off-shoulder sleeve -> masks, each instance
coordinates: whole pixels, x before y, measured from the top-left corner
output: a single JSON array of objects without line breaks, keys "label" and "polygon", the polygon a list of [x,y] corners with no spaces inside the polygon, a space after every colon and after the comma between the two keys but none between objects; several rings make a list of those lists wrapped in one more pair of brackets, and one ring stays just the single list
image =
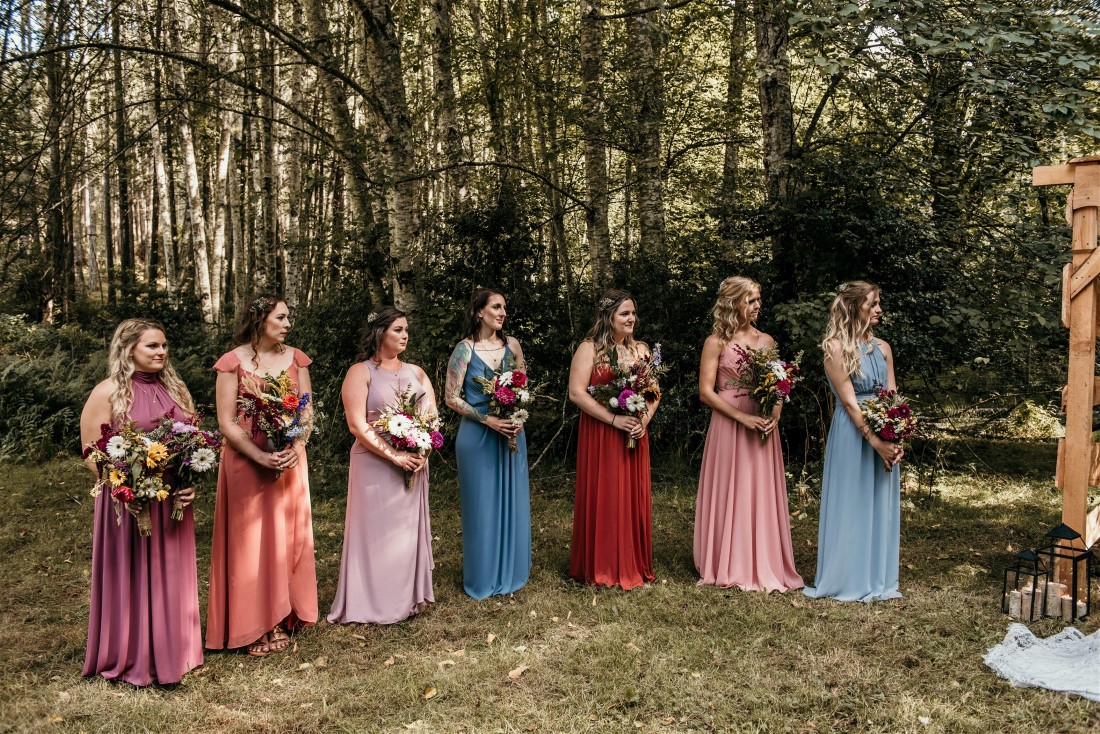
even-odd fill
[{"label": "off-shoulder sleeve", "polygon": [[294,348],[294,363],[300,368],[307,367],[311,364],[313,360],[300,350]]},{"label": "off-shoulder sleeve", "polygon": [[222,356],[214,365],[213,369],[220,372],[235,372],[240,364],[239,358],[232,350]]}]

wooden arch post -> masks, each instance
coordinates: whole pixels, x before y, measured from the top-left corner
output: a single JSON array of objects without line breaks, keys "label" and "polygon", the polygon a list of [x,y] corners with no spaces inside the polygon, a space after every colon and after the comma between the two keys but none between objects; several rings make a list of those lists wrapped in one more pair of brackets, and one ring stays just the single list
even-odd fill
[{"label": "wooden arch post", "polygon": [[1095,371],[1099,297],[1100,251],[1097,247],[1098,211],[1100,204],[1100,156],[1073,159],[1067,164],[1034,168],[1032,186],[1073,185],[1067,204],[1067,214],[1072,227],[1072,261],[1063,271],[1062,324],[1069,328],[1069,368],[1065,401],[1066,417],[1066,436],[1059,447],[1056,483],[1063,491],[1062,522],[1085,536],[1086,530],[1087,496],[1089,484],[1096,484],[1100,471],[1100,445],[1092,442],[1092,424],[1093,406],[1100,402],[1100,387]]}]

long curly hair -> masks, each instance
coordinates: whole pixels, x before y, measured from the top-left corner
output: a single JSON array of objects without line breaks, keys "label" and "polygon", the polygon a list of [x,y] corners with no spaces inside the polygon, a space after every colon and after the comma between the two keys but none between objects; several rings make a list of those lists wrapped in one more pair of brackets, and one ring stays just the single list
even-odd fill
[{"label": "long curly hair", "polygon": [[867,281],[857,280],[841,284],[831,306],[830,318],[821,345],[827,360],[829,346],[832,341],[840,344],[843,360],[843,366],[848,375],[862,375],[861,364],[861,351],[865,351],[873,336],[870,319],[861,312],[862,304],[869,294],[881,294],[880,287]]},{"label": "long curly hair", "polygon": [[[245,302],[238,314],[236,326],[234,332],[234,342],[237,346],[247,344],[251,346],[253,353],[253,366],[258,369],[258,351],[263,333],[265,320],[279,303],[285,303],[285,299],[281,295],[269,293],[260,293]],[[276,346],[276,352],[282,354],[286,348],[284,344],[279,342]]]},{"label": "long curly hair", "polygon": [[760,292],[760,284],[754,280],[743,276],[731,276],[723,280],[719,287],[718,297],[712,310],[713,320],[712,334],[716,336],[725,344],[733,341],[735,332],[748,324],[742,321],[742,305],[745,301],[755,291]]},{"label": "long curly hair", "polygon": [[[110,342],[108,360],[108,378],[115,384],[109,400],[112,424],[119,425],[127,421],[133,405],[132,376],[136,372],[131,352],[145,331],[158,330],[165,334],[164,326],[153,320],[137,318],[125,320],[118,325]],[[188,414],[193,414],[195,410],[192,398],[186,386],[172,366],[167,354],[164,365],[157,376],[175,402]]]},{"label": "long curly hair", "polygon": [[383,342],[385,334],[393,323],[400,318],[407,318],[407,313],[391,305],[384,305],[370,311],[365,320],[360,345],[360,352],[356,361],[364,361],[370,359],[378,362],[377,355],[379,349]]},{"label": "long curly hair", "polygon": [[[594,348],[594,363],[598,364],[606,360],[609,353],[614,346],[612,318],[620,305],[625,301],[630,300],[637,306],[637,302],[629,292],[621,289],[608,289],[602,293],[597,305],[594,324],[590,329],[585,338],[592,341]],[[625,338],[623,346],[632,352],[638,343],[632,335]],[[635,331],[640,320],[635,320]]]},{"label": "long curly hair", "polygon": [[[499,291],[484,287],[478,287],[473,292],[464,312],[462,336],[476,341],[480,328],[481,323],[478,313],[487,306],[490,299],[495,295],[503,297],[505,296]],[[503,343],[507,344],[507,335],[503,327],[495,332]]]}]

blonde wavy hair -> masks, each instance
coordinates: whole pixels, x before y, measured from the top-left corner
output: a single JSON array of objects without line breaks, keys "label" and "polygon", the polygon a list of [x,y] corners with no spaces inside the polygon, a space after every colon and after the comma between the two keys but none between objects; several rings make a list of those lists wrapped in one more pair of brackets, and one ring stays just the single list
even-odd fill
[{"label": "blonde wavy hair", "polygon": [[878,286],[866,281],[857,280],[841,284],[831,306],[830,319],[820,346],[828,359],[830,343],[834,341],[840,345],[843,359],[843,367],[849,376],[856,375],[862,376],[861,363],[861,353],[870,342],[873,336],[870,319],[861,312],[862,304],[869,294],[881,294]]},{"label": "blonde wavy hair", "polygon": [[[610,289],[603,292],[597,304],[595,321],[585,338],[594,344],[594,364],[598,364],[602,361],[607,361],[607,356],[614,346],[613,331],[611,320],[617,309],[623,302],[630,300],[637,306],[636,302],[629,292],[619,289]],[[639,342],[635,341],[632,336],[627,336],[622,345],[632,353]],[[635,330],[638,322],[636,318],[635,325]]]},{"label": "blonde wavy hair", "polygon": [[[110,396],[111,419],[113,424],[118,425],[128,420],[133,404],[132,379],[135,369],[132,354],[133,349],[145,331],[154,329],[165,333],[164,327],[157,322],[149,319],[128,319],[118,324],[110,343],[108,359],[109,374],[108,379],[114,382],[114,388]],[[164,366],[157,376],[175,402],[188,414],[194,414],[194,404],[187,387],[171,365],[170,360],[166,355]]]},{"label": "blonde wavy hair", "polygon": [[723,280],[719,287],[718,298],[712,310],[713,320],[712,334],[716,336],[724,343],[731,343],[737,330],[749,324],[742,321],[742,304],[755,291],[760,292],[760,284],[752,279],[742,276],[731,276]]}]

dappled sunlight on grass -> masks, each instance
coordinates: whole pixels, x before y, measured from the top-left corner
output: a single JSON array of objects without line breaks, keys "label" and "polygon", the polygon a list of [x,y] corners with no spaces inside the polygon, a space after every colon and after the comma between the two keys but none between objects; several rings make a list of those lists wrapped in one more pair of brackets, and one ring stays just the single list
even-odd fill
[{"label": "dappled sunlight on grass", "polygon": [[[690,554],[695,482],[691,469],[663,469],[654,493],[654,540],[657,582],[632,592],[582,587],[566,578],[573,477],[560,469],[533,481],[534,565],[530,585],[511,597],[474,602],[461,591],[461,541],[455,481],[439,470],[432,491],[436,603],[418,617],[390,627],[320,625],[297,634],[291,651],[259,660],[235,653],[209,654],[205,665],[172,689],[145,689],[80,678],[86,621],[91,512],[83,470],[72,461],[12,470],[0,502],[0,547],[7,559],[0,622],[9,631],[0,658],[0,731],[42,728],[53,731],[215,731],[558,732],[849,731],[882,732],[1095,731],[1100,717],[1097,705],[1047,692],[1011,688],[983,666],[980,655],[1004,636],[1008,621],[999,611],[1000,571],[1017,548],[1037,542],[1059,515],[1060,499],[1038,476],[1007,469],[999,477],[944,465],[933,489],[907,493],[903,516],[901,600],[863,605],[808,599],[798,593],[768,595],[697,586]],[[321,612],[326,613],[335,589],[343,527],[344,477],[338,466],[316,474],[313,488]],[[816,508],[807,506],[807,519],[792,522],[798,570],[810,581],[816,557]],[[199,500],[199,577],[204,611],[213,497]],[[1031,625],[1044,637],[1062,628],[1056,619]],[[1099,626],[1091,620],[1080,627],[1089,633]]]}]

